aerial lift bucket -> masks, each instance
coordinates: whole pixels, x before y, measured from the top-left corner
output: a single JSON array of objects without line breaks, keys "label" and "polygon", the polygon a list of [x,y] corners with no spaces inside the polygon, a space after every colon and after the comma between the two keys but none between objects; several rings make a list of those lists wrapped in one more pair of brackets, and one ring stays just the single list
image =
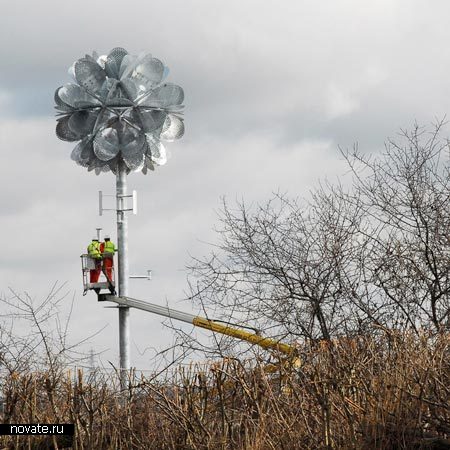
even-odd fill
[{"label": "aerial lift bucket", "polygon": [[110,268],[112,276],[110,280],[104,268],[102,266],[102,272],[106,281],[99,281],[95,283],[90,283],[90,271],[96,269],[96,261],[87,254],[82,254],[81,257],[82,268],[83,284],[83,296],[90,290],[98,289],[100,290],[105,289],[109,290],[111,294],[115,295],[115,281],[114,266]]}]

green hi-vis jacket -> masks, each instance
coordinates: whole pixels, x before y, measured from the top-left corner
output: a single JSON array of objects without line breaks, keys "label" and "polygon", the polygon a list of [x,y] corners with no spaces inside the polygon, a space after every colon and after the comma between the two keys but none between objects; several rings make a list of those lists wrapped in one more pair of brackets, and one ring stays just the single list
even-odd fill
[{"label": "green hi-vis jacket", "polygon": [[104,244],[104,248],[103,253],[106,254],[115,255],[113,254],[117,251],[116,250],[114,243],[110,241],[105,241]]},{"label": "green hi-vis jacket", "polygon": [[92,241],[89,245],[87,249],[89,256],[95,259],[101,259],[100,244],[98,241]]}]

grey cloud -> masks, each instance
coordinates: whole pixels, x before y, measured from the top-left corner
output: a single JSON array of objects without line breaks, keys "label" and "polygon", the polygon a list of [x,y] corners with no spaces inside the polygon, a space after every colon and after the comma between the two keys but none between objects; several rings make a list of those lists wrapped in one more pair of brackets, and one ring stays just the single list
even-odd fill
[{"label": "grey cloud", "polygon": [[[207,251],[200,240],[215,240],[213,229],[220,196],[260,201],[279,188],[294,195],[304,195],[320,178],[341,175],[345,171],[336,146],[350,147],[356,140],[365,151],[380,150],[385,139],[415,120],[425,124],[447,113],[450,86],[447,79],[450,63],[446,46],[450,36],[447,20],[450,9],[448,2],[435,1],[432,8],[419,0],[343,1],[279,1],[233,0],[226,2],[200,0],[156,2],[131,1],[126,3],[84,0],[60,4],[47,0],[26,5],[13,1],[3,6],[0,28],[4,37],[0,41],[0,151],[2,202],[0,213],[2,237],[7,239],[0,268],[0,291],[9,285],[43,294],[55,280],[68,281],[68,289],[78,292],[74,315],[79,325],[88,316],[91,329],[111,322],[109,330],[93,342],[96,347],[110,347],[109,358],[116,357],[116,311],[102,310],[93,296],[81,297],[79,256],[97,225],[114,234],[114,213],[97,216],[97,190],[114,193],[114,176],[95,177],[69,160],[73,145],[58,141],[54,134],[53,94],[56,87],[69,81],[67,70],[74,60],[95,49],[102,53],[121,45],[133,53],[147,50],[170,66],[169,80],[182,85],[186,93],[186,134],[182,141],[167,145],[172,157],[167,164],[148,176],[130,175],[128,187],[139,191],[139,215],[129,219],[132,271],[156,270],[153,282],[132,284],[132,295],[161,302],[181,299],[186,286],[183,268],[192,253],[199,255]],[[135,316],[133,336],[161,348],[168,340],[158,340],[160,320]],[[181,304],[186,311],[192,306]]]}]

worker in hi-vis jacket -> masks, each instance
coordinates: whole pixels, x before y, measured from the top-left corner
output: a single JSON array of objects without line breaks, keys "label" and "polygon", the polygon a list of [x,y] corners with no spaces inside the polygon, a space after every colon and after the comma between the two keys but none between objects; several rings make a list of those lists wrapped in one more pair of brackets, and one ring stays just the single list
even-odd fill
[{"label": "worker in hi-vis jacket", "polygon": [[110,239],[110,235],[105,235],[104,242],[100,246],[100,251],[103,257],[103,267],[105,275],[110,283],[112,284],[113,280],[112,273],[114,261],[114,255],[117,250],[114,243]]},{"label": "worker in hi-vis jacket", "polygon": [[90,257],[94,260],[95,268],[90,270],[90,283],[97,283],[101,272],[101,266],[102,256],[100,248],[100,244],[98,238],[94,237],[91,242],[87,247],[87,251]]}]

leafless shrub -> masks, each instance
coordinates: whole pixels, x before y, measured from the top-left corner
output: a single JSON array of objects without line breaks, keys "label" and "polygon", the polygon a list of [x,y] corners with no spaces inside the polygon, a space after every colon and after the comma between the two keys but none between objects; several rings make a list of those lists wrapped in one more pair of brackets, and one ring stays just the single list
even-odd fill
[{"label": "leafless shrub", "polygon": [[[5,414],[0,420],[19,423],[42,422],[71,422],[77,426],[72,448],[171,449],[334,449],[401,449],[450,448],[450,397],[449,336],[444,335],[391,332],[377,335],[316,342],[301,348],[302,364],[300,368],[286,370],[285,365],[271,370],[255,361],[242,362],[234,358],[179,367],[175,372],[148,378],[131,374],[129,391],[126,404],[120,391],[118,377],[99,374],[89,382],[79,370],[59,378],[52,399],[47,394],[48,372],[9,375]],[[26,439],[3,436],[0,440],[2,447],[18,445]],[[61,449],[64,442],[57,442]]]},{"label": "leafless shrub", "polygon": [[442,122],[429,132],[415,125],[412,131],[402,131],[400,141],[389,140],[384,153],[375,158],[364,155],[356,148],[350,152],[342,151],[353,175],[351,186],[346,188],[341,184],[325,183],[313,192],[309,201],[298,201],[280,193],[263,205],[249,206],[242,203],[233,208],[224,201],[220,218],[219,241],[209,257],[193,260],[190,282],[192,299],[206,309],[219,311],[224,320],[251,325],[284,339],[331,339],[337,337],[371,333],[373,326],[395,329],[411,329],[418,333],[421,329],[431,328],[437,331],[448,328],[450,321],[450,209],[449,145],[441,136]]}]

